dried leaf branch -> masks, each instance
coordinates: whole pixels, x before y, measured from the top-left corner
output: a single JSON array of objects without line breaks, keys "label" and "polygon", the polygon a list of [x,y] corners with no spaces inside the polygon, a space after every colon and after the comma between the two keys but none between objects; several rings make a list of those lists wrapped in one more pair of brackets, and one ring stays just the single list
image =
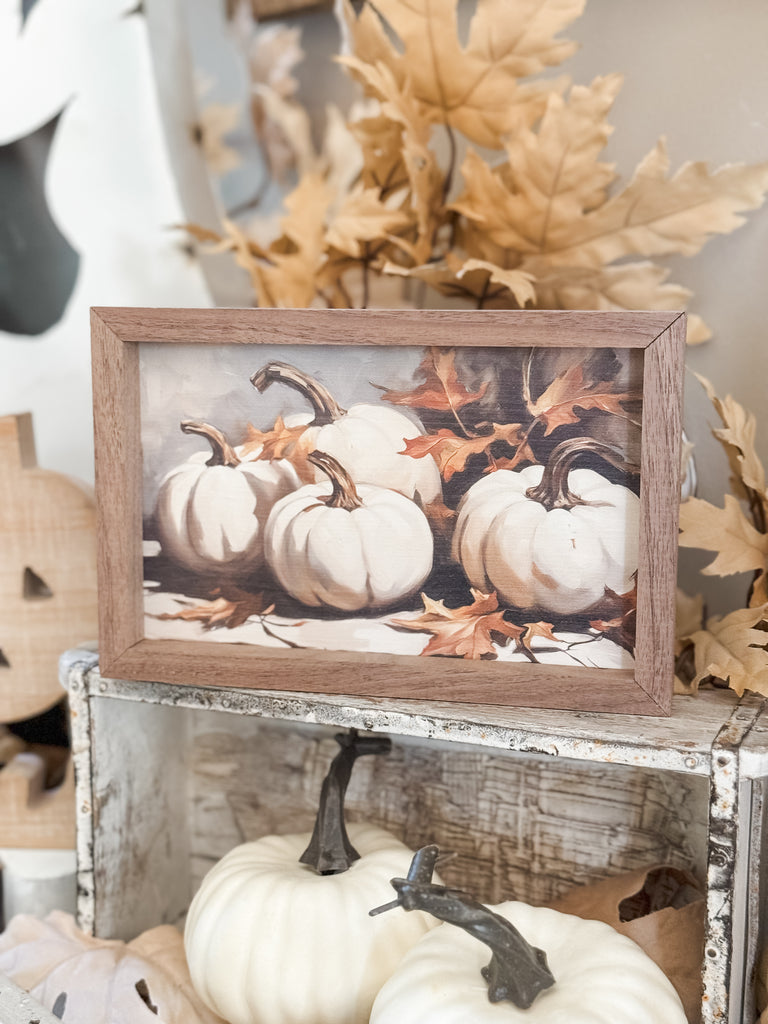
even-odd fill
[{"label": "dried leaf branch", "polygon": [[[279,236],[264,250],[230,246],[238,262],[250,272],[258,305],[301,306],[322,303],[333,306],[369,305],[386,278],[412,278],[439,293],[479,308],[674,309],[686,306],[691,294],[668,280],[668,269],[650,260],[676,254],[695,255],[713,235],[731,232],[744,222],[744,214],[762,205],[768,186],[768,165],[729,165],[711,173],[703,163],[688,163],[672,174],[663,139],[642,161],[626,185],[601,155],[612,130],[607,118],[623,82],[621,74],[605,74],[586,86],[537,75],[569,58],[576,45],[560,36],[582,13],[585,0],[479,0],[463,45],[457,27],[457,0],[370,0],[357,11],[345,0],[337,8],[347,46],[338,61],[359,85],[369,105],[344,128],[339,111],[330,111],[323,153],[314,151],[308,117],[298,101],[292,72],[302,54],[295,30],[248,26],[241,15],[241,35],[251,70],[253,123],[275,178],[295,168],[300,180],[285,202],[287,212]],[[696,316],[689,318],[689,341],[702,341],[710,332]],[[499,155],[482,157],[475,146]]]}]

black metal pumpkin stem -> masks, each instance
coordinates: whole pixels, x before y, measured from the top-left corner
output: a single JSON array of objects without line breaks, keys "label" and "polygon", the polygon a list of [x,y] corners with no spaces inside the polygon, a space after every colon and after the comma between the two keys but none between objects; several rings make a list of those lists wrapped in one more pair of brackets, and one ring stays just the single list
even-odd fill
[{"label": "black metal pumpkin stem", "polygon": [[322,785],[318,812],[310,843],[299,859],[300,863],[307,864],[321,874],[336,874],[348,870],[352,863],[360,857],[348,838],[344,816],[344,799],[353,766],[358,757],[368,754],[381,754],[390,752],[392,742],[386,737],[359,737],[357,731],[353,729],[347,734],[337,734],[335,738],[341,749],[332,762]]},{"label": "black metal pumpkin stem", "polygon": [[619,448],[606,442],[590,437],[579,437],[566,440],[557,445],[551,453],[539,484],[526,490],[526,497],[541,504],[549,511],[556,508],[569,509],[579,505],[593,504],[570,491],[568,487],[568,475],[573,463],[578,456],[587,453],[593,453],[600,456],[612,465],[626,472],[636,474],[640,471],[638,466],[627,461]]},{"label": "black metal pumpkin stem", "polygon": [[480,971],[488,984],[488,998],[492,1003],[508,1000],[521,1009],[529,1008],[539,993],[553,985],[555,980],[548,966],[545,951],[530,945],[511,923],[474,899],[471,894],[432,883],[431,878],[439,852],[437,846],[431,845],[418,850],[412,861],[407,879],[394,878],[390,881],[397,894],[397,900],[369,912],[372,916],[399,906],[408,911],[416,909],[426,911],[441,920],[459,927],[488,946],[493,951],[490,963]]},{"label": "black metal pumpkin stem", "polygon": [[217,466],[221,465],[233,467],[240,464],[240,459],[221,431],[209,424],[187,420],[180,423],[181,431],[187,434],[195,434],[205,437],[211,445],[212,451],[211,457],[207,460],[206,465],[211,466]]},{"label": "black metal pumpkin stem", "polygon": [[331,423],[341,418],[346,412],[324,386],[314,378],[288,363],[277,361],[271,361],[254,373],[250,379],[251,383],[262,393],[273,383],[282,383],[296,390],[311,403],[314,413],[312,425],[319,426]]}]

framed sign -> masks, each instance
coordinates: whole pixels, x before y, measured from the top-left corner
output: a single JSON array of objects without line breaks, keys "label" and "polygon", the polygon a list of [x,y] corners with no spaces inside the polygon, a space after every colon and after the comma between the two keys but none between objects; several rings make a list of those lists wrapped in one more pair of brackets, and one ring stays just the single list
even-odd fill
[{"label": "framed sign", "polygon": [[97,501],[99,505],[100,660],[102,673],[129,679],[540,707],[667,715],[671,702],[685,316],[677,313],[506,311],[193,310],[101,308],[92,311]]}]

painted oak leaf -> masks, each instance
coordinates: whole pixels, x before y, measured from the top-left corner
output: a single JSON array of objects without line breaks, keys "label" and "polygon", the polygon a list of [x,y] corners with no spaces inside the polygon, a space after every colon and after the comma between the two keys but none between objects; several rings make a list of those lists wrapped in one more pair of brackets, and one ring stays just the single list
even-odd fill
[{"label": "painted oak leaf", "polygon": [[444,428],[431,435],[424,435],[411,439],[406,439],[403,453],[413,458],[421,458],[431,455],[437,464],[445,482],[450,481],[455,473],[464,471],[468,458],[474,455],[486,453],[490,456],[490,447],[494,442],[503,441],[515,448],[522,440],[521,424],[493,424],[491,433],[475,437],[461,437]]},{"label": "painted oak leaf", "polygon": [[239,450],[240,458],[245,459],[251,458],[263,460],[283,459],[291,462],[302,480],[306,482],[314,482],[314,468],[309,462],[307,457],[315,446],[310,433],[306,433],[310,423],[287,425],[282,416],[278,416],[273,427],[267,431],[261,431],[251,424],[247,424],[245,440]]},{"label": "painted oak leaf", "polygon": [[423,383],[408,391],[399,391],[382,387],[382,399],[391,403],[424,409],[455,411],[480,400],[484,396],[488,386],[487,382],[482,382],[476,391],[470,392],[459,379],[455,364],[455,352],[451,349],[443,349],[432,347],[426,353],[415,374],[423,378]]},{"label": "painted oak leaf", "polygon": [[447,608],[442,600],[436,601],[423,594],[424,613],[413,619],[391,619],[391,625],[419,632],[432,633],[432,638],[421,652],[422,656],[449,656],[475,660],[496,654],[493,635],[518,640],[526,629],[504,620],[504,611],[499,609],[496,594],[484,594],[472,588],[473,604],[455,609]]},{"label": "painted oak leaf", "polygon": [[637,586],[624,594],[618,594],[607,588],[603,598],[598,607],[599,617],[590,620],[590,627],[629,651],[634,652],[636,636]]},{"label": "painted oak leaf", "polygon": [[768,614],[768,603],[756,608],[739,609],[723,617],[713,616],[707,620],[706,628],[692,633],[688,639],[694,644],[695,676],[691,684],[694,689],[703,679],[713,676],[726,682],[739,695],[748,689],[768,696],[768,633],[764,628]]},{"label": "painted oak leaf", "polygon": [[344,5],[344,20],[349,41],[359,61],[386,67],[401,86],[405,82],[431,122],[448,125],[483,147],[500,148],[502,138],[539,117],[553,83],[520,84],[517,79],[540,73],[545,67],[560,63],[574,51],[574,44],[555,37],[583,12],[584,0],[517,0],[513,7],[505,0],[478,0],[469,29],[466,47],[461,44],[457,21],[457,0],[378,0],[364,5],[357,17],[348,3]]},{"label": "painted oak leaf", "polygon": [[274,605],[266,606],[262,594],[252,594],[230,584],[224,593],[219,587],[213,590],[211,599],[183,609],[174,613],[163,613],[155,616],[162,620],[196,621],[201,623],[205,629],[213,629],[223,627],[230,629],[240,626],[252,616],[268,615],[273,609]]},{"label": "painted oak leaf", "polygon": [[717,553],[716,558],[701,570],[703,574],[725,576],[733,574],[754,571],[764,572],[768,559],[768,535],[757,530],[745,516],[737,499],[732,494],[726,494],[722,509],[702,499],[690,497],[680,507],[680,535],[678,541],[680,546],[700,549]]},{"label": "painted oak leaf", "polygon": [[532,653],[531,643],[535,638],[539,638],[551,641],[557,643],[557,640],[552,631],[554,624],[542,621],[531,623],[524,623],[524,631],[519,640],[519,644],[527,650]]},{"label": "painted oak leaf", "polygon": [[553,380],[535,401],[531,398],[527,384],[525,398],[529,412],[546,425],[545,436],[550,434],[559,427],[580,422],[580,417],[575,409],[588,410],[595,409],[627,418],[628,414],[621,404],[633,398],[628,392],[616,393],[609,381],[585,381],[583,361],[569,366]]}]

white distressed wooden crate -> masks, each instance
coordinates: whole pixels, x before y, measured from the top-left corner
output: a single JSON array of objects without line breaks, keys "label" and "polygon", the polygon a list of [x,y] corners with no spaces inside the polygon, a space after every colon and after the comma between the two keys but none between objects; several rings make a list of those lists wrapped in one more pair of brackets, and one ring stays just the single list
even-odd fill
[{"label": "white distressed wooden crate", "polygon": [[323,774],[334,751],[333,731],[348,726],[392,735],[394,749],[388,758],[363,758],[356,767],[347,797],[349,816],[389,827],[414,848],[431,840],[458,853],[442,873],[447,883],[469,884],[485,902],[514,897],[541,903],[572,886],[660,861],[691,867],[707,888],[707,931],[703,960],[702,1024],[754,1024],[753,974],[766,910],[765,781],[768,774],[768,702],[718,691],[675,700],[670,719],[509,709],[494,707],[130,682],[101,677],[95,656],[75,650],[62,658],[62,679],[70,694],[76,774],[79,911],[80,926],[102,937],[130,938],[161,922],[179,923],[204,872],[233,845],[268,832],[310,830]]}]

